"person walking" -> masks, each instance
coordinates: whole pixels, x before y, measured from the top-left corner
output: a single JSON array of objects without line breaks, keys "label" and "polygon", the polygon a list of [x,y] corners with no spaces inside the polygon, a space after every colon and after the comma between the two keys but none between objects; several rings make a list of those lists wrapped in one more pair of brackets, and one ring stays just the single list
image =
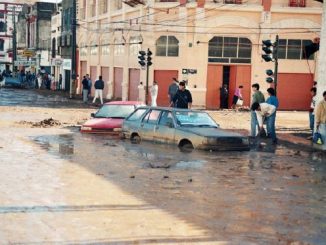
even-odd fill
[{"label": "person walking", "polygon": [[309,123],[312,134],[306,139],[311,140],[313,138],[315,122],[315,116],[314,111],[316,104],[316,94],[317,90],[316,87],[312,87],[310,91],[311,95],[311,102],[309,112]]},{"label": "person walking", "polygon": [[87,79],[86,76],[84,76],[82,82],[83,88],[82,92],[83,98],[83,102],[86,103],[87,103],[88,99],[89,84]]},{"label": "person walking", "polygon": [[268,117],[267,118],[267,123],[266,121],[267,127],[267,135],[271,136],[273,132],[275,135],[275,142],[273,143],[277,143],[276,133],[275,124],[276,120],[276,116],[277,108],[279,107],[279,103],[278,99],[275,95],[275,89],[273,88],[268,88],[267,91],[269,95],[268,100],[267,98],[266,103],[271,105],[275,106],[276,109],[275,112]]},{"label": "person walking", "polygon": [[321,145],[321,149],[324,150],[326,150],[326,91],[324,91],[323,94],[323,100],[320,102],[318,104],[316,108],[315,118],[316,124],[316,131],[320,133],[321,135],[322,140],[323,144]]},{"label": "person walking", "polygon": [[[260,86],[258,83],[256,83],[252,85],[252,97],[251,108],[254,103],[260,103],[258,104],[265,102],[265,99],[263,94],[262,94],[260,90],[259,92]],[[251,135],[252,137],[256,137],[256,130],[258,125],[257,116],[255,112],[256,111],[251,110]]]},{"label": "person walking", "polygon": [[[258,123],[260,131],[264,130],[263,129],[263,123],[265,118],[268,120],[275,115],[276,109],[277,108],[273,105],[266,103],[260,103],[256,102],[252,104],[251,109],[252,111],[256,113]],[[272,118],[271,122],[274,122],[274,125],[271,125],[270,130],[270,137],[272,138],[273,144],[277,144],[277,141],[275,129],[275,119],[273,120]]]},{"label": "person walking", "polygon": [[152,106],[156,107],[157,105],[157,100],[158,90],[158,86],[157,81],[154,81],[150,91],[151,95],[151,106]]},{"label": "person walking", "polygon": [[173,100],[170,104],[170,106],[173,106],[174,104],[174,107],[179,108],[191,109],[192,105],[192,96],[189,90],[186,89],[186,86],[184,81],[181,81],[179,84],[179,88],[177,92],[173,98]]},{"label": "person walking", "polygon": [[102,80],[102,76],[99,76],[99,78],[95,83],[94,85],[95,89],[95,95],[93,101],[94,104],[98,96],[100,99],[102,105],[103,103],[103,97],[104,81]]},{"label": "person walking", "polygon": [[138,86],[138,101],[145,102],[145,89],[143,83],[144,82],[140,82]]},{"label": "person walking", "polygon": [[168,92],[169,102],[171,103],[173,99],[174,96],[178,90],[178,85],[179,83],[177,79],[175,78],[171,79],[173,80],[171,84],[169,85]]},{"label": "person walking", "polygon": [[220,108],[223,109],[227,109],[228,107],[228,96],[229,90],[228,92],[227,84],[224,84],[220,89]]},{"label": "person walking", "polygon": [[242,93],[243,86],[241,84],[235,91],[233,98],[232,105],[232,109],[237,109],[238,102],[239,100],[243,100]]},{"label": "person walking", "polygon": [[90,77],[89,74],[86,74],[86,79],[87,79],[89,84],[88,97],[90,97],[91,96],[92,82]]},{"label": "person walking", "polygon": [[63,79],[62,74],[59,74],[59,86],[58,90],[61,90],[62,88],[62,83]]}]

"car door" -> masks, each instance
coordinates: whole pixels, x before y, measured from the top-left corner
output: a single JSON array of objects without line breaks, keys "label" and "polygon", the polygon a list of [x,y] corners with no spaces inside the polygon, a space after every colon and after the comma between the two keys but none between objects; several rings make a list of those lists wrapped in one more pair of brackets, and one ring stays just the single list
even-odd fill
[{"label": "car door", "polygon": [[149,110],[143,119],[140,126],[140,131],[141,135],[140,135],[143,140],[151,140],[151,142],[154,138],[154,135],[158,121],[159,118],[161,113],[161,110],[151,109],[153,110]]},{"label": "car door", "polygon": [[174,144],[175,142],[175,124],[174,122],[172,113],[169,111],[162,111],[159,121],[155,128],[154,136],[154,140],[158,142],[170,144]]}]

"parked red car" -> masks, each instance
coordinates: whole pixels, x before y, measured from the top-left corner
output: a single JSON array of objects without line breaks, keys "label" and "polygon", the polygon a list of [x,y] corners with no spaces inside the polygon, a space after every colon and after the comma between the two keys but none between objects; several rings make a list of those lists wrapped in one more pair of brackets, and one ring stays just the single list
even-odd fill
[{"label": "parked red car", "polygon": [[92,118],[82,125],[80,129],[81,133],[101,133],[118,134],[121,130],[122,124],[124,119],[128,116],[138,107],[144,105],[144,102],[134,101],[116,101],[112,102],[105,103],[96,113],[91,114]]}]

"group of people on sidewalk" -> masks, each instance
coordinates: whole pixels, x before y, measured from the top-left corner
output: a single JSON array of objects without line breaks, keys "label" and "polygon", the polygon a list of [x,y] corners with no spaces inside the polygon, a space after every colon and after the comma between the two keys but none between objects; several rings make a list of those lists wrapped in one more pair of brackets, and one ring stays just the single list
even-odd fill
[{"label": "group of people on sidewalk", "polygon": [[[86,103],[87,103],[89,98],[91,95],[92,86],[92,82],[90,77],[89,74],[86,74],[83,78],[82,82],[83,90],[82,88],[83,102]],[[94,97],[92,103],[94,104],[99,97],[101,104],[103,104],[103,92],[105,84],[103,80],[102,81],[102,76],[99,76],[99,79],[95,81],[94,85],[95,91]]]}]

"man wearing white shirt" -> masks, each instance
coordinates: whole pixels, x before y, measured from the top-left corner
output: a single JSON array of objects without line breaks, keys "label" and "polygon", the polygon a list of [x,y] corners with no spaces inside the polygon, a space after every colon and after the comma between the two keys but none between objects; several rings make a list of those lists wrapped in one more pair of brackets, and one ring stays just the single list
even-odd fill
[{"label": "man wearing white shirt", "polygon": [[157,81],[154,81],[150,91],[151,93],[151,106],[157,107],[155,106],[157,106],[157,102],[158,88]]},{"label": "man wearing white shirt", "polygon": [[[256,111],[255,112],[257,116],[257,119],[260,130],[264,129],[263,128],[263,119],[267,117],[271,116],[275,113],[276,109],[277,108],[273,105],[266,103],[262,103],[254,102],[251,108],[252,111]],[[273,126],[274,130],[271,130],[271,132],[269,132],[274,144],[278,143],[277,142],[276,134],[275,129],[275,125]]]}]

